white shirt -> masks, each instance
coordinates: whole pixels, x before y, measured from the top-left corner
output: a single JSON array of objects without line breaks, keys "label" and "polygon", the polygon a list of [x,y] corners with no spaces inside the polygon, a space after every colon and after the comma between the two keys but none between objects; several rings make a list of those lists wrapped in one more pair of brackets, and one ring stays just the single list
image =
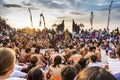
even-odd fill
[{"label": "white shirt", "polygon": [[13,71],[10,75],[10,77],[17,77],[24,78],[27,74],[23,72],[21,72],[21,71],[23,67],[16,64]]},{"label": "white shirt", "polygon": [[102,67],[102,63],[100,62],[93,62],[95,63],[90,63],[89,62],[88,67],[99,66],[97,67]]},{"label": "white shirt", "polygon": [[14,70],[16,70],[21,71],[23,67],[19,65],[15,64]]},{"label": "white shirt", "polygon": [[27,80],[23,78],[14,77],[12,77],[8,79],[4,79],[7,80]]},{"label": "white shirt", "polygon": [[11,73],[10,77],[16,77],[21,78],[25,78],[27,74],[23,72],[16,70],[15,70]]}]

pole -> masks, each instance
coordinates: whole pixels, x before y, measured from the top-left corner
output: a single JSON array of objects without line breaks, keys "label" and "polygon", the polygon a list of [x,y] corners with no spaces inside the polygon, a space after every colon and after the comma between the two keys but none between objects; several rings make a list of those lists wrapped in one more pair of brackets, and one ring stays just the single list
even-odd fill
[{"label": "pole", "polygon": [[91,29],[93,29],[93,19],[94,17],[93,12],[92,10],[90,17],[90,19]]},{"label": "pole", "polygon": [[108,30],[109,30],[109,26],[110,20],[110,15],[113,2],[113,0],[112,0],[109,6],[108,18],[107,29]]},{"label": "pole", "polygon": [[28,8],[28,9],[30,16],[31,27],[33,28],[33,24],[32,15],[30,8]]}]

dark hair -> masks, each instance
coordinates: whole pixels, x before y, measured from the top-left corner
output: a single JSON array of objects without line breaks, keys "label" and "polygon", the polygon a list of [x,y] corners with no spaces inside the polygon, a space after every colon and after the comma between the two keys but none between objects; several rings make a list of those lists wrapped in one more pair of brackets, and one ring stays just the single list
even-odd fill
[{"label": "dark hair", "polygon": [[72,53],[73,55],[78,53],[76,52],[78,51],[73,50],[75,51],[72,51]]},{"label": "dark hair", "polygon": [[83,43],[79,46],[82,48],[86,45]]},{"label": "dark hair", "polygon": [[90,58],[92,62],[96,62],[97,61],[97,57],[95,55],[91,55]]},{"label": "dark hair", "polygon": [[36,45],[37,44],[32,44],[32,48],[33,46],[35,49]]},{"label": "dark hair", "polygon": [[31,65],[32,64],[36,64],[38,60],[37,56],[34,56],[30,58]]},{"label": "dark hair", "polygon": [[36,46],[36,48],[40,50],[42,47],[40,46]]},{"label": "dark hair", "polygon": [[59,52],[59,49],[55,48],[54,52],[55,50],[55,52]]},{"label": "dark hair", "polygon": [[79,73],[77,80],[116,80],[114,76],[110,73],[105,70],[105,69],[95,66],[96,67],[90,67],[86,68]]},{"label": "dark hair", "polygon": [[99,47],[101,43],[99,42],[97,42],[97,47]]},{"label": "dark hair", "polygon": [[78,62],[80,65],[83,70],[86,66],[86,61],[88,61],[84,58],[81,58]]},{"label": "dark hair", "polygon": [[42,71],[39,69],[41,68],[35,67],[33,68],[28,72],[28,76],[27,80],[44,80],[44,76]]},{"label": "dark hair", "polygon": [[76,70],[78,75],[79,71],[80,73],[81,68],[80,64],[75,64],[74,67]]},{"label": "dark hair", "polygon": [[94,47],[93,45],[93,50],[96,49],[95,45]]},{"label": "dark hair", "polygon": [[38,60],[37,56],[34,56],[30,58],[30,63],[27,68],[28,69],[23,70],[25,69],[21,70],[26,73],[27,73],[34,67],[35,67]]},{"label": "dark hair", "polygon": [[73,45],[70,45],[69,48],[72,49],[73,49]]},{"label": "dark hair", "polygon": [[40,50],[41,49],[36,48],[35,50],[35,54],[39,54]]},{"label": "dark hair", "polygon": [[95,47],[91,46],[89,47],[89,51],[94,51],[92,50],[97,49]]},{"label": "dark hair", "polygon": [[62,59],[61,61],[61,56],[56,56],[54,60],[53,68],[54,67],[58,66],[58,68],[60,63],[61,65]]},{"label": "dark hair", "polygon": [[25,51],[27,53],[29,53],[31,50],[31,48],[26,48]]},{"label": "dark hair", "polygon": [[76,73],[77,73],[75,68],[70,66],[67,66],[67,67],[63,69],[61,73],[62,79],[63,80],[74,80],[75,76],[76,78]]}]

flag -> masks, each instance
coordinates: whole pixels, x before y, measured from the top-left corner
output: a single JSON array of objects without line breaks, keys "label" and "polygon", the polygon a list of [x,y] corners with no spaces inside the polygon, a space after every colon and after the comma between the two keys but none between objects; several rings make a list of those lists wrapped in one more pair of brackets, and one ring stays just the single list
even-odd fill
[{"label": "flag", "polygon": [[44,30],[46,27],[45,19],[43,14],[40,14],[40,24],[39,24],[41,27],[41,17],[43,19],[44,25]]},{"label": "flag", "polygon": [[75,31],[78,35],[79,34],[80,28],[75,22],[73,19],[72,29],[74,33]]},{"label": "flag", "polygon": [[93,29],[93,21],[94,15],[92,10],[90,17],[90,19],[91,29]]},{"label": "flag", "polygon": [[30,16],[31,27],[33,28],[33,26],[32,15],[30,8],[28,8],[28,9]]},{"label": "flag", "polygon": [[108,18],[107,29],[108,30],[109,30],[109,26],[110,20],[110,15],[113,2],[113,0],[112,0],[109,6]]},{"label": "flag", "polygon": [[84,24],[81,23],[77,26],[81,27],[85,27]]},{"label": "flag", "polygon": [[59,31],[63,31],[64,29],[64,21],[63,19],[62,23],[57,26],[56,30]]}]

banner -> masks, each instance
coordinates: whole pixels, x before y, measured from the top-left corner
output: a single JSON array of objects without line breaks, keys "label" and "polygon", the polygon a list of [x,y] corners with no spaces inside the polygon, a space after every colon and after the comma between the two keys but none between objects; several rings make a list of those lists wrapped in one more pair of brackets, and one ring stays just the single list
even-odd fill
[{"label": "banner", "polygon": [[32,15],[30,8],[28,8],[28,9],[30,16],[31,27],[33,28],[33,26]]},{"label": "banner", "polygon": [[92,10],[90,17],[90,19],[91,29],[93,29],[93,19],[94,17],[93,12]]},{"label": "banner", "polygon": [[108,17],[107,29],[108,31],[109,29],[110,17],[111,9],[113,2],[113,0],[112,0],[109,6],[109,10]]}]

